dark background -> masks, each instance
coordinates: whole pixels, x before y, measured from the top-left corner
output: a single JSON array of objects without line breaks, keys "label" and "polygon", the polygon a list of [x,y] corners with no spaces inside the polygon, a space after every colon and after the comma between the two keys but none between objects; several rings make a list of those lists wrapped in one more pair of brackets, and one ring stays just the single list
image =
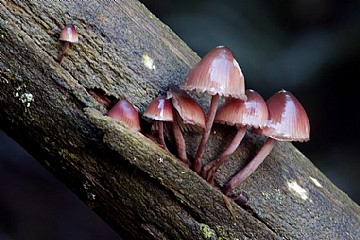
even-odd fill
[{"label": "dark background", "polygon": [[[360,124],[359,91],[358,87],[360,64],[360,1],[293,0],[267,1],[251,0],[243,1],[235,0],[221,1],[209,0],[205,1],[143,0],[144,4],[158,17],[169,26],[195,51],[202,56],[215,46],[224,45],[232,50],[241,67],[246,79],[246,87],[257,90],[266,99],[282,88],[291,91],[300,101],[308,113],[311,125],[311,141],[307,143],[295,144],[319,169],[356,202],[360,203],[359,171],[360,151]],[[15,143],[0,131],[0,239],[119,239],[116,234],[67,189]]]}]

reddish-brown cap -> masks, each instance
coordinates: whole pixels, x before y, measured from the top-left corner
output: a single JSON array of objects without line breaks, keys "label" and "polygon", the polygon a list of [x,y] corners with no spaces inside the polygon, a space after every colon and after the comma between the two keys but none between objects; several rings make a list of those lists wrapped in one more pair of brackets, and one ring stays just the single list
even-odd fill
[{"label": "reddish-brown cap", "polygon": [[72,43],[77,43],[78,41],[78,33],[77,33],[73,24],[69,24],[61,31],[59,40],[66,41]]},{"label": "reddish-brown cap", "polygon": [[299,141],[301,142],[309,140],[310,130],[310,126],[308,117],[306,112],[300,102],[296,99],[294,95],[289,92],[285,90],[281,90],[274,95],[266,102],[268,107],[269,113],[269,119],[266,127],[258,131],[258,133],[275,139],[281,141]]},{"label": "reddish-brown cap", "polygon": [[205,115],[204,111],[197,102],[193,99],[184,91],[176,89],[170,89],[168,92],[168,98],[172,98],[172,104],[175,109],[178,113],[182,120],[184,124],[190,124],[195,125],[201,128],[205,128]]},{"label": "reddish-brown cap", "polygon": [[166,97],[161,96],[156,98],[148,105],[148,106],[143,115],[143,116],[159,121],[168,121],[172,122],[173,120],[173,114],[172,109],[171,100],[164,98]]},{"label": "reddish-brown cap", "polygon": [[130,127],[137,131],[140,131],[140,121],[138,113],[134,106],[125,99],[121,100],[119,100],[109,111],[107,115],[115,119],[115,120],[127,123]]},{"label": "reddish-brown cap", "polygon": [[246,90],[245,93],[248,99],[245,101],[238,99],[233,98],[227,99],[225,103],[218,108],[215,118],[214,122],[219,122],[224,124],[233,125],[248,126],[258,128],[264,127],[266,125],[268,117],[268,111],[267,106],[265,101],[260,94],[253,90]]},{"label": "reddish-brown cap", "polygon": [[213,49],[200,60],[189,72],[183,86],[181,87],[183,90],[200,92],[201,93],[206,92],[211,95],[219,94],[221,96],[231,97],[246,100],[244,81],[244,77],[238,63],[229,49],[223,46],[220,46]]}]

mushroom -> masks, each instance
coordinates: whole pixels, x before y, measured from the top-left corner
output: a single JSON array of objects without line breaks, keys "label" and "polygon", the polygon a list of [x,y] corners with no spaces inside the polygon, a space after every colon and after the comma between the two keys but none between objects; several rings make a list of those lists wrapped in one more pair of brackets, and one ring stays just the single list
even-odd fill
[{"label": "mushroom", "polygon": [[262,147],[253,159],[242,169],[234,176],[232,177],[223,190],[224,194],[228,195],[233,188],[238,185],[253,173],[271,151],[275,145],[276,141],[297,141],[301,142],[309,140],[310,128],[309,120],[305,110],[299,101],[289,92],[285,90],[280,90],[266,102],[269,112],[269,118],[265,127],[257,131],[257,133],[268,137]]},{"label": "mushroom", "polygon": [[196,101],[191,98],[186,92],[178,89],[174,87],[169,87],[169,91],[167,93],[169,98],[171,98],[173,108],[175,109],[174,114],[173,131],[178,152],[179,158],[186,163],[189,162],[187,157],[185,140],[182,133],[184,131],[196,131],[205,128],[205,114],[203,110]]},{"label": "mushroom", "polygon": [[218,104],[219,96],[231,97],[246,100],[244,85],[244,77],[239,66],[232,53],[229,49],[223,46],[220,46],[213,49],[190,70],[184,84],[181,88],[188,91],[195,91],[201,93],[206,92],[212,96],[211,101],[206,120],[206,124],[203,133],[195,158],[192,168],[199,174],[201,170],[201,162],[202,158],[215,116]]},{"label": "mushroom", "polygon": [[112,118],[113,118],[118,121],[123,122],[124,122],[128,125],[133,129],[137,131],[140,131],[140,121],[139,116],[137,111],[132,104],[125,99],[122,99],[117,102],[109,111],[107,115]]},{"label": "mushroom", "polygon": [[169,151],[166,145],[164,137],[164,126],[163,122],[173,122],[173,115],[171,101],[162,96],[155,98],[148,106],[143,115],[148,118],[155,120],[154,124],[158,124],[157,125],[159,136],[160,143],[165,150]]},{"label": "mushroom", "polygon": [[78,41],[78,35],[73,24],[69,24],[61,31],[59,40],[64,41],[64,45],[63,46],[62,51],[58,59],[58,63],[61,64],[61,63],[66,51],[71,43],[77,43]]},{"label": "mushroom", "polygon": [[238,128],[237,132],[235,136],[224,152],[216,159],[211,161],[204,166],[202,170],[202,176],[213,185],[214,175],[218,168],[229,159],[229,158],[238,147],[246,132],[247,127],[260,128],[265,126],[268,118],[268,111],[266,103],[259,93],[250,89],[245,91],[247,98],[245,101],[238,99],[231,98],[226,100],[226,101],[217,111],[214,121],[224,124],[231,125],[236,125]]}]

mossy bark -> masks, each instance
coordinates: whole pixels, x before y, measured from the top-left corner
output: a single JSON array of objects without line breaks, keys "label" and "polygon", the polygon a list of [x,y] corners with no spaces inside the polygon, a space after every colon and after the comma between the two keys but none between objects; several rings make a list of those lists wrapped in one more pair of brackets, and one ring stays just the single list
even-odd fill
[{"label": "mossy bark", "polygon": [[[196,174],[179,163],[177,159],[141,133],[135,132],[105,116],[107,109],[116,99],[127,98],[141,113],[151,100],[162,92],[170,84],[180,85],[188,70],[199,58],[166,26],[137,1],[46,1],[0,1],[0,128],[23,146],[40,162],[63,182],[116,231],[125,238],[138,239],[354,239],[360,239],[360,208],[333,184],[303,155],[290,143],[277,144],[274,150],[257,171],[234,192],[248,195],[248,201],[240,206],[223,196],[221,192],[208,184]],[[225,166],[221,167],[216,178],[221,185],[251,157],[263,141],[248,133],[240,147]],[[219,154],[230,140],[233,128],[214,126],[204,159],[210,159]],[[58,39],[61,28],[70,23],[74,24],[80,36],[80,42],[70,46],[60,66],[56,60],[61,51],[62,44]],[[200,136],[187,134],[189,155],[194,155]],[[142,119],[142,129],[149,129],[149,124]],[[203,105],[209,98],[197,98]]]}]

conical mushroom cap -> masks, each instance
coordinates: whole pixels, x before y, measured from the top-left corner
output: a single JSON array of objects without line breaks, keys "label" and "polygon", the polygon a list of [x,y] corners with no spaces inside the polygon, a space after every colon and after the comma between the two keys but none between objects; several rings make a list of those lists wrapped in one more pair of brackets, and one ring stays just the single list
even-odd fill
[{"label": "conical mushroom cap", "polygon": [[78,33],[77,33],[75,28],[73,24],[69,24],[61,31],[60,35],[59,40],[65,41],[73,43],[77,43],[78,41]]},{"label": "conical mushroom cap", "polygon": [[185,82],[181,89],[188,91],[195,91],[201,93],[206,92],[211,95],[219,94],[220,96],[231,97],[246,100],[244,81],[244,77],[238,63],[234,58],[232,52],[227,48],[223,46],[220,46],[213,49],[200,60],[189,72]]},{"label": "conical mushroom cap", "polygon": [[271,97],[267,102],[269,113],[269,119],[266,127],[258,131],[258,133],[275,139],[281,141],[299,141],[301,142],[309,140],[310,130],[310,126],[308,117],[306,112],[300,102],[296,99],[294,95],[289,92],[285,90],[281,90]]},{"label": "conical mushroom cap", "polygon": [[267,106],[265,101],[260,94],[253,90],[246,90],[245,93],[248,99],[244,101],[242,100],[233,98],[227,99],[225,103],[218,108],[214,121],[224,124],[231,125],[249,126],[250,127],[260,128],[265,126],[267,122],[268,116],[268,111]]},{"label": "conical mushroom cap", "polygon": [[130,127],[137,131],[140,131],[140,121],[139,116],[137,111],[132,104],[125,99],[122,99],[117,102],[109,111],[107,115],[110,117],[114,118],[115,120],[127,123]]},{"label": "conical mushroom cap", "polygon": [[[184,91],[180,90],[170,89],[168,92],[168,97],[172,99],[172,104],[175,109],[181,118],[184,125],[185,124],[189,124],[194,125],[201,128],[205,128],[205,114],[203,110],[197,102],[193,99]],[[182,129],[184,126],[179,125]]]},{"label": "conical mushroom cap", "polygon": [[148,106],[143,115],[151,119],[159,121],[167,121],[172,122],[173,120],[173,115],[171,101],[162,96],[155,98]]}]

